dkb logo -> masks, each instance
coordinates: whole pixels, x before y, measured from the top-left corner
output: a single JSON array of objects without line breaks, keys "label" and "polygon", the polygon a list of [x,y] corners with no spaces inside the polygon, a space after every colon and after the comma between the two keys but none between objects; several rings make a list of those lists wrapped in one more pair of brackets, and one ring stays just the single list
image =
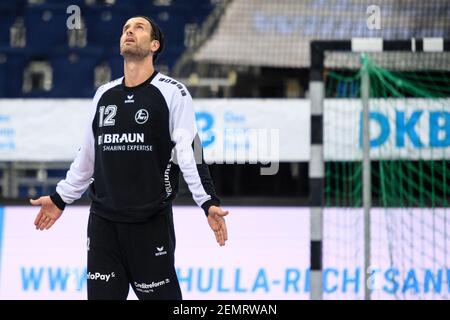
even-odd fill
[{"label": "dkb logo", "polygon": [[[379,127],[379,131],[377,137],[371,137],[370,144],[372,148],[376,148],[385,144],[391,134],[391,129],[395,135],[395,146],[399,148],[404,148],[406,137],[410,140],[412,147],[419,149],[425,147],[445,148],[450,146],[450,112],[444,111],[435,111],[415,110],[410,113],[396,110],[394,119],[390,119],[387,115],[380,112],[370,112],[370,116],[371,125],[374,121]],[[360,139],[359,143],[362,147],[362,112],[360,118]]]}]

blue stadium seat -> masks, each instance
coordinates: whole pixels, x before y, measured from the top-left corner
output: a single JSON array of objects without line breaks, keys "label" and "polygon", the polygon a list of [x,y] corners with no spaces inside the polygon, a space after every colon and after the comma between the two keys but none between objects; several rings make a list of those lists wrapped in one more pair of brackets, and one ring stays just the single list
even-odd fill
[{"label": "blue stadium seat", "polygon": [[25,7],[28,0],[15,0],[7,1],[5,0],[0,2],[0,10],[10,9],[15,11],[15,15],[20,14],[24,7]]},{"label": "blue stadium seat", "polygon": [[6,55],[0,52],[0,98],[3,98],[8,97],[9,93],[9,85],[7,69],[7,59]]},{"label": "blue stadium seat", "polygon": [[85,7],[86,3],[86,1],[84,0],[45,0],[45,3],[54,5],[55,4],[64,4],[66,7],[72,5],[77,5],[81,7]]},{"label": "blue stadium seat", "polygon": [[170,46],[165,49],[158,59],[157,64],[166,65],[170,68],[174,67],[174,66],[176,62],[183,52],[184,48],[185,47],[179,46]]},{"label": "blue stadium seat", "polygon": [[124,75],[123,64],[124,66],[123,57],[119,54],[114,54],[107,57],[108,65],[110,66],[111,70],[111,80],[113,80],[123,76]]},{"label": "blue stadium seat", "polygon": [[45,195],[44,188],[41,186],[35,186],[31,187],[27,185],[26,186],[22,185],[19,185],[19,198],[26,199],[32,197],[39,197]]},{"label": "blue stadium seat", "polygon": [[115,5],[113,6],[126,6],[130,7],[131,11],[130,12],[130,16],[135,15],[143,15],[142,10],[146,10],[146,8],[153,7],[153,0],[115,0]]},{"label": "blue stadium seat", "polygon": [[187,14],[179,7],[161,7],[156,10],[153,17],[155,21],[161,28],[165,36],[165,43],[166,45],[165,52],[161,55],[160,62],[168,65],[171,67],[175,63],[175,59],[184,51],[185,25],[191,21],[190,19],[191,15]]},{"label": "blue stadium seat", "polygon": [[22,92],[22,86],[23,72],[24,66],[28,63],[29,57],[26,50],[7,47],[0,47],[0,97],[5,98],[16,97],[20,97]]},{"label": "blue stadium seat", "polygon": [[52,48],[56,46],[67,46],[67,34],[66,19],[67,21],[66,5],[58,5],[44,4],[42,5],[36,5],[28,6],[25,11],[24,19],[27,35],[27,47],[39,52],[47,52]]},{"label": "blue stadium seat", "polygon": [[86,20],[88,39],[88,44],[95,46],[114,47],[118,48],[123,25],[130,16],[132,16],[133,9],[128,6],[122,6],[116,5],[111,7],[99,6],[94,6],[89,8],[84,16]]},{"label": "blue stadium seat", "polygon": [[[188,2],[192,11],[191,12],[190,17],[191,15],[191,22],[196,22],[200,24],[201,24],[212,11],[214,7],[209,0],[193,0]],[[181,0],[176,0],[176,2],[181,2]]]},{"label": "blue stadium seat", "polygon": [[2,3],[0,6],[0,46],[9,46],[10,42],[10,29],[11,27],[15,21],[17,16],[17,8],[16,6],[6,5],[8,3]]},{"label": "blue stadium seat", "polygon": [[53,69],[53,85],[51,93],[51,97],[83,97],[92,98],[95,93],[94,80],[94,71],[96,66],[100,64],[103,59],[103,51],[101,48],[93,47],[88,47],[81,49],[65,50],[52,54],[50,58],[50,62]]},{"label": "blue stadium seat", "polygon": [[59,178],[63,179],[66,177],[67,169],[47,169],[47,177],[50,178]]},{"label": "blue stadium seat", "polygon": [[7,55],[0,50],[0,98],[4,98],[8,96],[9,92],[9,88],[8,71],[7,69],[8,65],[8,59]]}]

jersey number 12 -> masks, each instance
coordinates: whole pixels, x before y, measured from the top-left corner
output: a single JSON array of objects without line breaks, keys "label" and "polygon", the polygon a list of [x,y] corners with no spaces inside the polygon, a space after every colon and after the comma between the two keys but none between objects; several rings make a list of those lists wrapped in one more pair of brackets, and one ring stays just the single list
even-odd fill
[{"label": "jersey number 12", "polygon": [[113,126],[115,125],[115,121],[114,117],[116,114],[117,110],[117,106],[115,105],[108,105],[105,109],[105,106],[100,106],[99,111],[99,127],[108,126]]}]

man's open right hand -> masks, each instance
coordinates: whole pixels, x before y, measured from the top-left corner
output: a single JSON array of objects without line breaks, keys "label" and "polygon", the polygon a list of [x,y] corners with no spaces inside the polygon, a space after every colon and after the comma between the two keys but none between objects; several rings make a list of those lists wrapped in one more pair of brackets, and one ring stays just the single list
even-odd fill
[{"label": "man's open right hand", "polygon": [[50,228],[62,214],[63,211],[58,208],[52,201],[49,196],[44,196],[34,200],[30,198],[30,203],[35,206],[41,206],[40,210],[34,222],[36,229],[42,230],[46,229],[46,230]]}]

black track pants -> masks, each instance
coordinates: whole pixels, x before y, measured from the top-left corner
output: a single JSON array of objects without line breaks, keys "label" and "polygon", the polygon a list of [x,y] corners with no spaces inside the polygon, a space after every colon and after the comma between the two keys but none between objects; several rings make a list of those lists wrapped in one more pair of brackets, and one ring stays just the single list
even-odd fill
[{"label": "black track pants", "polygon": [[180,288],[176,274],[174,264],[175,236],[173,222],[172,211],[170,207],[163,214],[155,216],[146,222],[142,223],[120,223],[110,221],[91,213],[89,217],[88,228],[88,278],[87,283],[88,299],[127,299],[130,284],[139,299],[163,299],[178,300],[182,298]]}]

